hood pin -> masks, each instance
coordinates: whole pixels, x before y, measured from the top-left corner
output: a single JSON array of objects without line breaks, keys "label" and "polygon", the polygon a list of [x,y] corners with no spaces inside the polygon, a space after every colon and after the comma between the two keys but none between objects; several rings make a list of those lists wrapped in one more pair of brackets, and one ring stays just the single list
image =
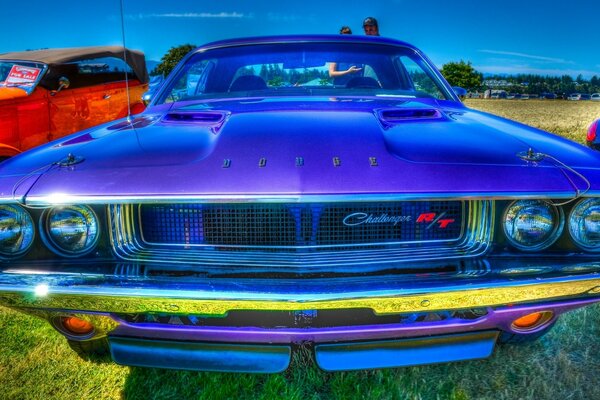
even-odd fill
[{"label": "hood pin", "polygon": [[84,158],[80,156],[76,156],[71,153],[70,152],[67,156],[56,163],[57,164],[62,167],[66,167],[78,164],[84,161]]}]

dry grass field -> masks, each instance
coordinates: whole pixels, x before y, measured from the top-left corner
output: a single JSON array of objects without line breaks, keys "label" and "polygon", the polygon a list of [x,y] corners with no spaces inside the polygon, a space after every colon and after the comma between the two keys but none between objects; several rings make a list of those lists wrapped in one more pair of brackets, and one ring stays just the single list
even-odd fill
[{"label": "dry grass field", "polygon": [[[64,339],[44,322],[0,307],[0,399],[14,400],[27,399],[219,399],[433,399],[477,400],[548,399],[600,399],[600,305],[564,315],[552,332],[533,344],[514,346],[499,346],[489,360],[386,370],[333,373],[325,373],[316,368],[306,353],[298,352],[288,372],[272,375],[202,373],[123,367],[104,362],[94,363],[82,360],[70,351]],[[570,138],[583,144],[587,127],[593,119],[600,116],[600,104],[588,102],[548,101],[468,100],[469,106],[517,120]]]},{"label": "dry grass field", "polygon": [[584,144],[588,127],[595,119],[600,118],[600,102],[586,101],[544,100],[525,100],[467,99],[465,102],[467,106],[521,122],[567,138],[576,142]]}]

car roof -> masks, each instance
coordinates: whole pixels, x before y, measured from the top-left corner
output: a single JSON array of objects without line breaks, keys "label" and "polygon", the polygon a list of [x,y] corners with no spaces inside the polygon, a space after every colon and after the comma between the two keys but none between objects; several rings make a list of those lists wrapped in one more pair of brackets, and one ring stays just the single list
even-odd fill
[{"label": "car roof", "polygon": [[91,58],[110,57],[114,57],[124,60],[132,69],[137,78],[142,82],[148,82],[148,74],[146,69],[144,53],[136,50],[125,49],[120,46],[93,46],[91,47],[59,48],[4,53],[0,54],[0,59],[41,62],[47,64],[59,64],[72,62]]},{"label": "car roof", "polygon": [[323,34],[319,35],[295,35],[269,36],[238,38],[217,41],[206,44],[197,49],[202,50],[213,48],[258,44],[287,43],[319,42],[328,43],[335,42],[342,43],[346,42],[357,43],[370,43],[383,44],[408,47],[416,51],[420,51],[415,47],[408,43],[394,39],[378,36],[355,35],[339,34]]}]

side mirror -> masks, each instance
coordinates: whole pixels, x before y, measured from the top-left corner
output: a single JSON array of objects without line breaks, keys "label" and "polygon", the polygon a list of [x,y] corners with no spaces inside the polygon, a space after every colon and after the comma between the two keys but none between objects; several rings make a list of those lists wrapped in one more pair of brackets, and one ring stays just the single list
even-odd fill
[{"label": "side mirror", "polygon": [[457,96],[462,99],[466,98],[467,92],[467,90],[461,87],[455,86],[456,87],[452,87],[452,88]]},{"label": "side mirror", "polygon": [[69,79],[63,76],[64,77],[60,77],[58,81],[59,86],[58,86],[57,90],[51,92],[52,97],[53,96],[57,94],[59,92],[64,89],[66,89],[70,86],[70,82]]},{"label": "side mirror", "polygon": [[146,107],[150,103],[154,94],[152,90],[145,92],[142,96],[142,102]]}]

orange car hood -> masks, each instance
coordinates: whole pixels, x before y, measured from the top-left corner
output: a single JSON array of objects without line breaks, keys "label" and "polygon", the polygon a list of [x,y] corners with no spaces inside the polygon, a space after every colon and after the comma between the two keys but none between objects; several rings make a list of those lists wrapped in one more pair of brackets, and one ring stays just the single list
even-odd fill
[{"label": "orange car hood", "polygon": [[0,87],[0,101],[5,100],[15,99],[27,96],[27,92],[24,90],[20,88],[12,87]]}]

